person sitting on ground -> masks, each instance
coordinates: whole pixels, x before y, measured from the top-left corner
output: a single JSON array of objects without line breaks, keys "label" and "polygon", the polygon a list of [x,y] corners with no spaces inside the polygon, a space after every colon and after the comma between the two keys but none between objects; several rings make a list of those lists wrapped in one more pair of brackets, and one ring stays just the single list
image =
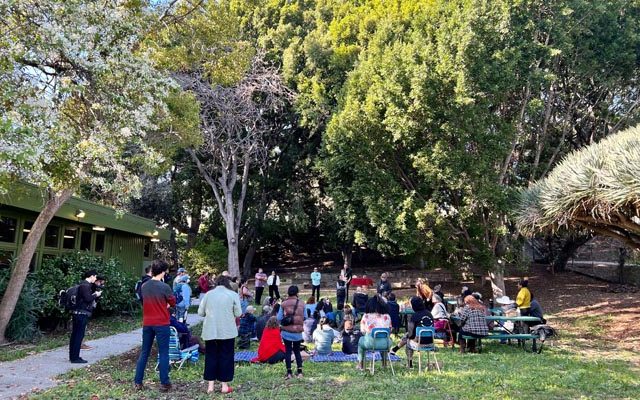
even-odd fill
[{"label": "person sitting on ground", "polygon": [[428,279],[424,278],[418,278],[415,285],[416,287],[416,295],[423,299],[426,309],[430,311],[433,306],[432,300],[433,290],[430,288]]},{"label": "person sitting on ground", "polygon": [[378,294],[386,298],[387,296],[392,290],[390,282],[388,280],[388,275],[385,271],[381,276],[380,281],[377,286],[377,294]]},{"label": "person sitting on ground", "polygon": [[270,316],[267,322],[258,347],[257,356],[250,361],[253,362],[258,362],[272,364],[279,363],[285,359],[285,347],[282,341],[280,329],[276,316]]},{"label": "person sitting on ground", "polygon": [[250,347],[250,343],[251,339],[255,336],[255,330],[256,318],[253,314],[255,310],[253,306],[246,306],[246,312],[240,317],[240,325],[238,329],[238,334],[239,338],[238,343],[238,349],[247,349]]},{"label": "person sitting on ground", "polygon": [[387,297],[387,303],[389,310],[389,314],[391,318],[393,332],[397,334],[399,330],[400,324],[400,305],[396,302],[396,298],[395,294],[390,292]]},{"label": "person sitting on ground", "polygon": [[[542,324],[546,324],[546,319],[544,319],[543,314],[543,310],[541,306],[537,300],[534,296],[532,292],[531,294],[530,311],[529,315],[533,317],[539,318]],[[528,324],[532,326],[539,324],[536,322],[529,322]]]},{"label": "person sitting on ground", "polygon": [[184,274],[179,277],[178,283],[175,290],[175,293],[180,293],[183,300],[176,304],[176,318],[181,322],[185,322],[185,316],[188,309],[190,307],[191,301],[192,290],[189,284],[189,276]]},{"label": "person sitting on ground", "polygon": [[[306,343],[313,343],[313,335],[317,328],[318,322],[320,318],[317,311],[313,314],[316,317],[306,318],[303,323],[303,341]],[[326,317],[321,317],[324,318]]]},{"label": "person sitting on ground", "polygon": [[271,317],[270,313],[272,312],[272,307],[268,306],[266,306],[262,308],[262,315],[256,319],[256,337],[257,337],[259,341],[261,338],[267,322],[270,317]]},{"label": "person sitting on ground", "polygon": [[[476,352],[476,339],[486,337],[488,334],[488,328],[485,317],[486,315],[486,309],[474,296],[470,295],[464,298],[465,305],[460,312],[460,328],[459,332],[460,352],[464,353],[468,346],[470,353],[471,352]],[[467,343],[463,336],[469,336],[475,338],[470,340],[467,347]]]},{"label": "person sitting on ground", "polygon": [[305,318],[311,318],[313,315],[316,309],[316,301],[315,296],[310,296],[307,300],[305,307]]},{"label": "person sitting on ground", "polygon": [[342,310],[344,307],[346,299],[346,282],[342,279],[342,276],[340,276],[336,284],[336,288],[337,308],[338,310]]},{"label": "person sitting on ground", "polygon": [[332,352],[331,346],[335,336],[334,331],[329,325],[329,321],[326,317],[322,317],[319,322],[318,328],[313,333],[313,341],[315,349],[316,354],[326,355]]},{"label": "person sitting on ground", "polygon": [[[379,338],[374,340],[371,334],[374,328],[380,328],[391,329],[391,320],[385,299],[377,295],[368,300],[365,309],[365,313],[360,322],[360,331],[364,336],[359,339],[358,346],[358,359],[357,370],[364,370],[364,362],[366,349],[375,349],[388,348],[392,344],[390,339],[381,339]],[[385,351],[382,351],[382,355],[383,365],[386,365],[386,361],[387,356]]]},{"label": "person sitting on ground", "polygon": [[353,307],[357,313],[364,313],[367,304],[369,300],[369,298],[365,291],[363,286],[358,286],[354,294],[352,302]]},{"label": "person sitting on ground", "polygon": [[529,316],[530,314],[531,300],[532,296],[528,288],[528,282],[525,278],[518,283],[518,287],[519,291],[516,298],[516,303],[520,311],[520,316]]},{"label": "person sitting on ground", "polygon": [[[425,327],[433,326],[433,318],[430,312],[426,308],[423,299],[417,296],[415,296],[410,299],[411,306],[414,312],[411,316],[411,318],[408,322],[407,333],[403,336],[398,344],[391,349],[392,354],[396,353],[409,342],[410,339],[414,339],[416,334],[416,327],[420,326]],[[408,362],[408,366],[412,368],[412,363]],[[410,362],[409,352],[407,351],[408,360]]]},{"label": "person sitting on ground", "polygon": [[354,329],[354,325],[353,320],[345,320],[344,322],[343,329],[341,333],[342,337],[342,352],[345,354],[357,354],[358,350],[358,345],[361,334],[359,330]]}]

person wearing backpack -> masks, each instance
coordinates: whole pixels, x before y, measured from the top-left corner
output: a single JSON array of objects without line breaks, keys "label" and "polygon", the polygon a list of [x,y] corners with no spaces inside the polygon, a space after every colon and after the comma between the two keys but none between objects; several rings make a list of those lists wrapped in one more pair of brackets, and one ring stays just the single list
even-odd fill
[{"label": "person wearing backpack", "polygon": [[141,288],[142,290],[142,285],[151,279],[151,268],[152,267],[149,266],[145,267],[145,275],[142,276],[140,280],[136,282],[135,289],[135,293],[137,298],[141,303],[143,302],[142,293]]},{"label": "person wearing backpack", "polygon": [[186,312],[190,305],[192,292],[189,283],[189,275],[182,275],[176,288],[174,292],[174,296],[176,297],[176,317],[180,322],[184,322],[185,318]]},{"label": "person wearing backpack", "polygon": [[82,342],[84,338],[87,324],[90,317],[93,311],[94,300],[102,295],[102,290],[92,291],[92,284],[97,280],[97,272],[94,270],[88,270],[83,275],[83,281],[77,286],[77,290],[73,299],[66,300],[72,303],[75,301],[71,310],[72,318],[72,331],[69,344],[69,358],[70,362],[75,364],[82,363],[88,362],[80,357],[80,353]]}]

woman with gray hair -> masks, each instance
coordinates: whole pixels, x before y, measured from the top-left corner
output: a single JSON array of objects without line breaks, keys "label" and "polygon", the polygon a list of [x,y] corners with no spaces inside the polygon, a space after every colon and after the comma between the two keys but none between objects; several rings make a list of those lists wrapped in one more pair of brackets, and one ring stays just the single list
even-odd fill
[{"label": "woman with gray hair", "polygon": [[216,278],[216,287],[206,293],[199,306],[198,315],[204,317],[202,332],[202,337],[205,341],[206,350],[205,357],[204,380],[208,381],[208,393],[213,393],[215,381],[221,381],[221,394],[230,393],[234,390],[227,384],[234,378],[234,355],[235,339],[238,335],[236,320],[242,313],[239,295],[232,289],[230,278],[223,275]]}]

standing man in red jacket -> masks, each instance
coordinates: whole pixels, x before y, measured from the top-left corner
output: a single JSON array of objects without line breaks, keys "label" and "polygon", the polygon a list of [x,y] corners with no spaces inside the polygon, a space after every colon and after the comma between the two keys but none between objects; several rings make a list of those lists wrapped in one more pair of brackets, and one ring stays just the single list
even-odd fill
[{"label": "standing man in red jacket", "polygon": [[165,261],[155,260],[151,265],[152,278],[142,286],[143,308],[143,340],[141,352],[137,363],[134,384],[135,389],[140,390],[144,389],[143,382],[145,370],[154,339],[158,341],[159,361],[159,371],[161,384],[160,392],[168,392],[171,388],[169,377],[169,352],[170,320],[169,307],[175,307],[176,301],[170,286],[162,281],[168,269],[168,265]]}]

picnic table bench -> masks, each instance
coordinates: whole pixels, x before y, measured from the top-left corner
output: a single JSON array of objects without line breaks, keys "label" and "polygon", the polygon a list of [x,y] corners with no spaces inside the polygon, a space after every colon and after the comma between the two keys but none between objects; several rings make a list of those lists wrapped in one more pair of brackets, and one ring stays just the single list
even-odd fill
[{"label": "picnic table bench", "polygon": [[[499,340],[517,340],[519,345],[525,348],[526,340],[532,340],[532,352],[541,352],[542,348],[542,343],[538,349],[537,342],[540,336],[529,332],[529,326],[525,323],[530,322],[542,323],[540,319],[536,317],[526,316],[515,316],[511,317],[494,315],[485,317],[488,322],[494,321],[499,325],[497,330],[495,329],[489,332],[489,335],[482,338],[477,338],[469,336],[463,336],[463,339],[477,339],[479,352],[482,348],[482,339]],[[504,327],[504,323],[508,321],[514,322],[514,327],[513,331],[509,330]]]}]

